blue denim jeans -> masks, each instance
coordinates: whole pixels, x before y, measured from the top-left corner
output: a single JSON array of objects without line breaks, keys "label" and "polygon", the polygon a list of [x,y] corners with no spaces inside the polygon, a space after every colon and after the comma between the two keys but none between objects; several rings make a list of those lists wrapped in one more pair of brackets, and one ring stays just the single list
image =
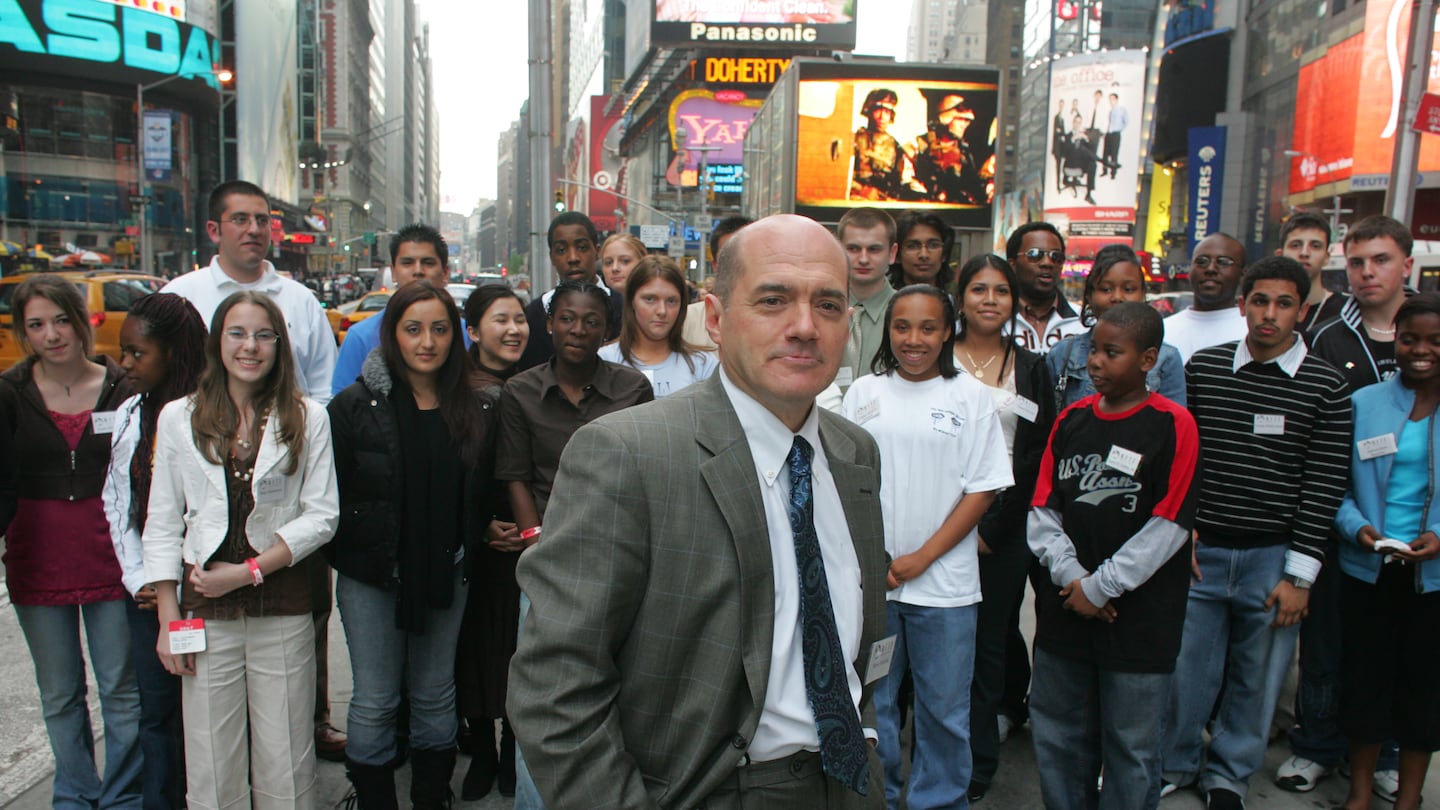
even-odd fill
[{"label": "blue denim jeans", "polygon": [[[521,748],[517,742],[515,755],[516,781],[516,792],[514,800],[514,810],[544,810],[544,803],[530,775]],[[517,644],[530,608],[530,601],[527,595],[522,592],[520,598],[519,626],[517,630]]]},{"label": "blue denim jeans", "polygon": [[[1245,796],[1249,777],[1262,765],[1276,703],[1295,648],[1300,626],[1273,628],[1275,609],[1263,607],[1270,593],[1284,575],[1285,545],[1248,549],[1229,549],[1207,545],[1203,533],[1195,551],[1203,579],[1191,586],[1165,736],[1163,770],[1165,779],[1180,786],[1198,781],[1201,790],[1225,788]],[[1204,749],[1202,733],[1219,697],[1220,702],[1214,718],[1208,752]]]},{"label": "blue denim jeans", "polygon": [[[1156,807],[1160,797],[1160,754],[1165,712],[1170,697],[1171,673],[1135,673],[1114,671],[1047,653],[1037,647],[1034,653],[1030,715],[1042,796],[1046,810],[1127,810]],[[1105,778],[1103,789],[1096,789],[1102,766]]]},{"label": "blue denim jeans", "polygon": [[[52,804],[56,808],[141,808],[141,753],[138,742],[141,711],[123,599],[76,606],[14,606],[34,663],[45,723],[55,761]],[[106,758],[103,777],[97,772],[93,734],[86,696],[87,686],[80,632],[82,618],[101,702]]]},{"label": "blue denim jeans", "polygon": [[181,720],[181,678],[167,672],[157,656],[158,618],[156,611],[141,611],[133,599],[126,599],[126,611],[136,678],[140,697],[139,743],[142,753],[141,783],[144,810],[178,810],[185,807],[184,742]]},{"label": "blue denim jeans", "polygon": [[418,750],[446,750],[455,747],[458,722],[455,705],[454,660],[467,591],[456,566],[452,604],[448,608],[429,610],[423,634],[415,634],[396,628],[396,593],[360,582],[341,574],[337,575],[336,598],[350,654],[354,686],[348,714],[347,758],[362,765],[382,766],[395,759],[398,715],[403,689],[409,700],[409,746]]},{"label": "blue denim jeans", "polygon": [[[968,807],[967,792],[973,766],[969,743],[971,682],[973,672],[978,605],[955,607],[926,607],[888,600],[886,634],[896,636],[895,650],[888,675],[875,688],[879,755],[884,766],[886,803],[889,810],[896,810],[904,791],[909,810]],[[914,711],[915,737],[908,788],[902,778],[898,692],[907,669],[914,680]]]}]

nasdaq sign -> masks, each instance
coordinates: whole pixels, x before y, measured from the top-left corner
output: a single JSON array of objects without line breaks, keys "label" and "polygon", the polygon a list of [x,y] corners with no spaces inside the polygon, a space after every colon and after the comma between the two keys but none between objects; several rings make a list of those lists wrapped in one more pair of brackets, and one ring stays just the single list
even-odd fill
[{"label": "nasdaq sign", "polygon": [[167,76],[202,80],[215,92],[220,86],[213,72],[219,45],[207,31],[160,14],[97,0],[0,0],[0,69],[76,76],[95,79],[97,65],[108,66],[104,77],[123,83],[152,82]]}]

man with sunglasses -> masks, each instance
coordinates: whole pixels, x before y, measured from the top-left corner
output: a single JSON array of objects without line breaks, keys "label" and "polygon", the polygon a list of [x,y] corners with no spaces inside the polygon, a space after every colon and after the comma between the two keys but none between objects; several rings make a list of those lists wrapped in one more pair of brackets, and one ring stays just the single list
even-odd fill
[{"label": "man with sunglasses", "polygon": [[1164,323],[1166,343],[1175,346],[1186,363],[1195,352],[1208,347],[1245,338],[1248,332],[1245,316],[1237,306],[1237,292],[1247,264],[1243,245],[1231,236],[1217,232],[1206,237],[1197,244],[1193,252],[1189,276],[1194,298],[1190,307],[1166,318]]},{"label": "man with sunglasses", "polygon": [[1026,223],[1012,232],[1007,240],[1007,257],[1015,269],[1019,284],[1015,323],[1017,345],[1042,355],[1063,338],[1082,330],[1079,324],[1078,315],[1061,290],[1061,272],[1066,257],[1063,237],[1054,225],[1042,221]]},{"label": "man with sunglasses", "polygon": [[219,303],[235,291],[258,290],[271,296],[284,314],[290,347],[295,358],[299,383],[305,394],[324,405],[331,398],[331,382],[337,355],[336,343],[323,309],[311,291],[299,283],[279,275],[266,257],[271,247],[271,218],[268,197],[260,187],[245,181],[230,181],[215,187],[209,198],[207,232],[218,249],[209,266],[189,272],[169,282],[161,291],[182,296],[194,305],[208,325]]}]

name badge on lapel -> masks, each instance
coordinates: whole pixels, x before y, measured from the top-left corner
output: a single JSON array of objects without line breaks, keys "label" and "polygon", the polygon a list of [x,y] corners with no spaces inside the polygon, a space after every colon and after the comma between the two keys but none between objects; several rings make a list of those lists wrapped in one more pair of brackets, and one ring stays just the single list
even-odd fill
[{"label": "name badge on lapel", "polygon": [[266,504],[279,502],[283,499],[285,492],[285,476],[274,474],[258,480],[255,486],[255,498],[256,504]]}]

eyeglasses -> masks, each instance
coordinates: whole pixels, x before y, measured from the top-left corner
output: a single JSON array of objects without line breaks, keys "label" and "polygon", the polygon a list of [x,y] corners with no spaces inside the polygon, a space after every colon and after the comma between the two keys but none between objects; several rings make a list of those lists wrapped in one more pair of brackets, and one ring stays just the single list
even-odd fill
[{"label": "eyeglasses", "polygon": [[942,250],[944,246],[943,240],[931,240],[922,242],[917,240],[908,240],[903,243],[902,247],[905,252],[912,253],[920,252],[922,249],[928,252],[937,252]]},{"label": "eyeglasses", "polygon": [[1065,254],[1063,250],[1054,249],[1050,250],[1035,248],[1025,250],[1023,254],[1029,261],[1038,261],[1047,256],[1052,262],[1059,263],[1063,262],[1065,258]]},{"label": "eyeglasses", "polygon": [[1192,258],[1192,266],[1197,269],[1204,270],[1209,268],[1213,262],[1214,266],[1219,269],[1227,269],[1235,266],[1236,262],[1233,258],[1226,256],[1211,257],[1203,255]]},{"label": "eyeglasses", "polygon": [[252,222],[257,226],[262,229],[269,227],[271,219],[270,215],[266,214],[257,214],[253,216],[245,213],[238,213],[224,219],[224,221],[229,223],[240,229],[248,229]]},{"label": "eyeglasses", "polygon": [[277,332],[269,330],[261,330],[250,334],[241,328],[231,328],[223,332],[224,337],[231,342],[237,344],[244,344],[253,338],[258,345],[268,345],[276,343],[280,337]]}]

